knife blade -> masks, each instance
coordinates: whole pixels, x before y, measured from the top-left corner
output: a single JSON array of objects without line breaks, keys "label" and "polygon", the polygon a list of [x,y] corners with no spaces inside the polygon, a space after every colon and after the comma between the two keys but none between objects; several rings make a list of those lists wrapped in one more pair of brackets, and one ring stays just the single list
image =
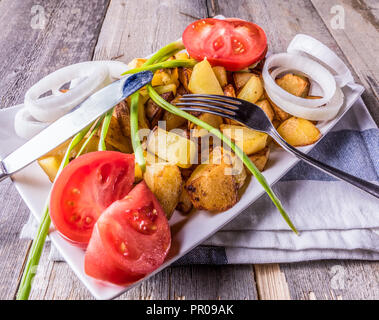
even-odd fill
[{"label": "knife blade", "polygon": [[153,73],[149,71],[145,71],[139,73],[126,76],[96,92],[75,108],[71,112],[60,118],[12,153],[5,158],[0,163],[0,181],[17,172],[63,143],[92,123],[101,116],[127,97],[152,81]]}]

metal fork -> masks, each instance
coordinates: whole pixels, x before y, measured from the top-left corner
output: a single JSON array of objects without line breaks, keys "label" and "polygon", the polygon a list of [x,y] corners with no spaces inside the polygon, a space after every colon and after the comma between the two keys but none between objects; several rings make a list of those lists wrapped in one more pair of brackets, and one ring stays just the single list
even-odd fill
[{"label": "metal fork", "polygon": [[256,105],[240,99],[225,96],[213,95],[186,94],[182,96],[176,106],[185,111],[203,112],[217,115],[237,121],[252,129],[268,134],[285,150],[293,154],[300,159],[306,162],[316,168],[330,175],[347,182],[360,189],[378,198],[379,198],[379,185],[374,184],[349,174],[319,161],[311,157],[288,144],[278,133],[262,109]]}]

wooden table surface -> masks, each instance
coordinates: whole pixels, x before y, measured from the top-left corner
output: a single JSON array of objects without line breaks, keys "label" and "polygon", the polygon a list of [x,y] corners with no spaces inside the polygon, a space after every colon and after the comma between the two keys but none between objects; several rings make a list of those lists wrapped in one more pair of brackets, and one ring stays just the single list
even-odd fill
[{"label": "wooden table surface", "polygon": [[[127,62],[135,57],[142,57],[180,37],[186,25],[197,19],[222,14],[226,16],[243,18],[258,23],[267,31],[271,51],[282,52],[296,33],[305,33],[317,38],[334,50],[347,64],[353,72],[357,82],[362,83],[366,89],[363,98],[375,120],[379,121],[378,87],[379,71],[378,57],[379,49],[379,2],[375,0],[290,0],[252,0],[246,1],[208,0],[90,0],[0,0],[0,108],[22,103],[26,90],[42,77],[57,69],[70,64],[93,59],[115,59]],[[379,299],[379,263],[359,261],[320,261],[289,264],[170,267],[119,298],[121,299]],[[0,186],[0,299],[14,299],[31,242],[19,239],[19,234],[28,216],[28,209],[10,182],[5,180]],[[48,245],[43,254],[31,295],[31,299],[92,299],[91,295],[65,263],[48,261]]]}]

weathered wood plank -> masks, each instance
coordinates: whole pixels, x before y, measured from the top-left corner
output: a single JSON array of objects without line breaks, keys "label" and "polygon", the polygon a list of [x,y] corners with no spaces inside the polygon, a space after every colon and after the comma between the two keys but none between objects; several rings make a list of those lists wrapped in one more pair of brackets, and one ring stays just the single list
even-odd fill
[{"label": "weathered wood plank", "polygon": [[331,2],[326,0],[311,0],[314,6],[324,22],[329,31],[341,49],[354,70],[359,80],[366,88],[363,98],[375,120],[379,125],[379,66],[378,62],[379,42],[379,2],[371,0],[339,0]]},{"label": "weathered wood plank", "polygon": [[103,24],[94,55],[94,60],[103,59],[116,59],[124,62],[128,62],[135,57],[143,57],[152,53],[164,45],[169,43],[181,37],[183,30],[194,19],[190,16],[205,17],[207,13],[203,1],[176,1],[172,0],[156,1],[138,1],[112,0]]},{"label": "weathered wood plank", "polygon": [[[91,59],[99,30],[108,2],[107,0],[99,0],[87,2],[78,2],[73,0],[57,1],[46,0],[38,2],[40,6],[32,14],[32,7],[36,5],[35,1],[11,0],[2,0],[0,4],[0,27],[1,31],[0,44],[0,58],[2,62],[0,66],[0,76],[2,80],[0,84],[0,108],[22,103],[25,92],[31,85],[50,72],[65,65]],[[1,201],[0,212],[0,299],[12,299],[15,294],[25,258],[31,241],[18,239],[21,228],[26,221],[29,212],[16,191],[10,182],[1,182],[0,187],[0,197]],[[38,20],[31,20],[38,14],[42,14],[42,9],[47,22],[43,29],[32,29],[38,25]]]},{"label": "weathered wood plank", "polygon": [[257,293],[255,288],[254,273],[252,266],[247,265],[235,266],[199,266],[177,267],[171,268],[170,287],[170,299],[184,299],[188,300],[193,299],[206,299],[224,300],[229,299],[233,300],[238,299],[249,300],[253,300],[257,299]]},{"label": "weathered wood plank", "polygon": [[25,254],[29,247],[31,241],[19,240],[19,234],[21,227],[26,221],[28,210],[26,206],[20,198],[10,181],[5,181],[0,184],[0,197],[1,201],[0,212],[0,295],[1,299],[13,299],[15,291],[18,285],[21,270],[23,266],[25,258]]},{"label": "weathered wood plank", "polygon": [[282,264],[280,269],[285,273],[292,299],[319,300],[379,300],[379,263],[375,262],[353,261],[344,261],[336,260],[332,261],[307,262],[292,264]]},{"label": "weathered wood plank", "polygon": [[260,300],[291,300],[291,297],[285,275],[280,269],[280,266],[277,264],[268,264],[264,265],[254,265],[255,274],[257,285],[257,289]]}]

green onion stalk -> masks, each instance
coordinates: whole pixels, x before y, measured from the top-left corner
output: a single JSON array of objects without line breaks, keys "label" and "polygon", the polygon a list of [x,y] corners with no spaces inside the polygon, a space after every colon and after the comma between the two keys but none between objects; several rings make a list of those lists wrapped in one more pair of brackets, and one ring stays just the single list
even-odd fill
[{"label": "green onion stalk", "polygon": [[107,135],[111,120],[113,112],[113,109],[112,109],[106,113],[104,118],[102,126],[101,131],[98,148],[99,151],[104,151],[106,150],[106,146],[105,139]]},{"label": "green onion stalk", "polygon": [[[132,74],[148,70],[152,71],[167,68],[185,67],[183,66],[193,67],[196,63],[194,59],[164,61],[177,52],[185,48],[182,41],[177,41],[167,45],[159,50],[148,59],[141,67],[126,71],[124,74]],[[142,172],[145,172],[146,168],[146,162],[143,154],[143,150],[138,133],[138,114],[139,100],[140,96],[138,91],[131,95],[130,121],[131,135],[131,141],[137,164],[138,164]]]},{"label": "green onion stalk", "polygon": [[162,69],[181,67],[186,67],[191,68],[195,66],[198,62],[196,60],[192,59],[185,59],[181,60],[176,60],[164,61],[149,65],[146,66],[145,64],[141,67],[129,70],[123,73],[123,75],[130,74],[132,74],[144,71],[154,71]]},{"label": "green onion stalk", "polygon": [[[17,294],[16,299],[19,300],[27,300],[29,296],[31,290],[32,282],[36,272],[43,249],[46,238],[48,234],[51,222],[49,213],[48,200],[47,202],[42,219],[38,229],[37,234],[33,241],[28,257],[20,284]],[[91,128],[92,124],[88,126],[76,135],[74,137],[70,143],[67,149],[58,171],[57,176],[59,175],[65,166],[69,163],[71,151],[81,142]]]},{"label": "green onion stalk", "polygon": [[222,134],[219,130],[213,127],[207,123],[192,115],[176,107],[165,100],[159,95],[151,85],[148,85],[147,88],[148,93],[151,99],[158,105],[169,112],[184,118],[205,129],[228,145],[241,160],[262,186],[280,212],[286,222],[293,231],[298,234],[296,227],[294,226],[279,200],[267,182],[265,178],[246,154],[228,138]]}]

